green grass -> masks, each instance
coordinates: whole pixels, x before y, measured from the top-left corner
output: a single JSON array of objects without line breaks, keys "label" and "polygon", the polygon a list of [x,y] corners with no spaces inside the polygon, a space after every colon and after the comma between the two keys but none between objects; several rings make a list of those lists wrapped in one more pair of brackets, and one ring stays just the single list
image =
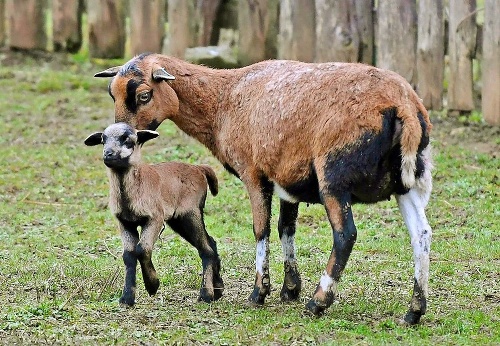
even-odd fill
[{"label": "green grass", "polygon": [[223,298],[214,304],[197,303],[201,265],[195,249],[167,228],[156,247],[153,258],[162,284],[157,295],[150,298],[145,291],[139,270],[137,304],[133,309],[123,309],[118,304],[124,273],[121,257],[121,244],[115,221],[107,209],[107,180],[99,149],[85,147],[82,142],[88,134],[102,129],[113,120],[113,104],[107,93],[107,80],[91,78],[102,67],[81,63],[76,59],[56,57],[40,61],[16,55],[0,68],[0,117],[2,124],[0,137],[0,343],[9,344],[297,344],[425,345],[500,344],[500,287],[499,130],[483,126],[480,118],[467,124],[434,113],[433,143],[435,160],[434,189],[428,210],[428,218],[434,230],[431,260],[430,294],[427,313],[418,327],[406,328],[395,323],[406,311],[411,292],[413,268],[409,238],[394,200],[375,205],[354,207],[358,239],[339,288],[340,297],[322,318],[311,318],[302,312],[325,266],[332,242],[330,230],[322,206],[301,204],[297,240],[297,253],[304,286],[299,302],[283,305],[279,300],[283,268],[277,231],[277,201],[273,205],[273,233],[271,239],[271,273],[272,293],[263,308],[250,308],[245,301],[253,288],[255,251],[249,202],[243,184],[228,174],[206,149],[182,133],[169,121],[161,125],[159,138],[145,145],[144,156],[146,161],[179,160],[192,163],[206,163],[214,167],[220,180],[220,195],[208,198],[205,210],[207,230],[217,240],[223,266],[222,273],[226,288]]}]

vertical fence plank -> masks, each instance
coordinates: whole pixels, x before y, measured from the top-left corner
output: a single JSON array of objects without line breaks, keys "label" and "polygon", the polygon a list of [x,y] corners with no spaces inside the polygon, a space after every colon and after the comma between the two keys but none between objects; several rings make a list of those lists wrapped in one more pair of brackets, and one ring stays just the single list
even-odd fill
[{"label": "vertical fence plank", "polygon": [[377,46],[376,63],[379,67],[397,72],[405,78],[410,84],[415,85],[417,80],[416,69],[416,45],[417,41],[416,12],[416,0],[378,0],[377,21],[378,25],[377,34]]},{"label": "vertical fence plank", "polygon": [[165,33],[165,26],[164,11],[165,5],[164,0],[136,0],[134,1],[130,1],[130,36],[131,54],[136,55],[144,52],[161,53],[163,40]]},{"label": "vertical fence plank", "polygon": [[35,50],[46,50],[47,46],[47,36],[45,28],[45,17],[44,12],[46,4],[46,1],[42,0],[8,0],[7,6],[8,12],[10,47],[14,49]]},{"label": "vertical fence plank", "polygon": [[357,20],[356,21],[360,39],[358,61],[367,64],[374,65],[374,18],[373,14],[374,4],[374,0],[365,0],[363,1],[355,1],[355,8]]},{"label": "vertical fence plank", "polygon": [[238,56],[238,62],[243,65],[248,65],[265,59],[266,45],[266,37],[269,24],[268,15],[268,0],[240,0],[238,10],[239,43]]},{"label": "vertical fence plank", "polygon": [[474,109],[473,93],[473,82],[472,59],[474,55],[476,43],[476,35],[477,31],[475,11],[476,7],[476,0],[456,0],[449,3],[449,38],[448,43],[449,67],[450,71],[448,87],[448,108],[451,110],[466,111],[470,111]]},{"label": "vertical fence plank", "polygon": [[500,8],[498,0],[485,0],[485,7],[483,33],[483,45],[482,78],[482,110],[485,121],[489,124],[494,125],[500,125],[500,19]]},{"label": "vertical fence plank", "polygon": [[125,45],[125,4],[120,0],[87,0],[89,31],[89,52],[91,57],[96,58],[120,58],[124,57]]},{"label": "vertical fence plank", "polygon": [[195,14],[195,9],[193,0],[168,0],[168,47],[165,49],[167,53],[175,57],[184,58],[186,48],[191,47],[196,42],[194,28],[191,22],[191,18],[193,18]]},{"label": "vertical fence plank", "polygon": [[315,0],[316,10],[316,37],[315,62],[335,61],[357,62],[358,58],[360,40],[357,27],[354,0]]},{"label": "vertical fence plank", "polygon": [[6,39],[6,34],[5,9],[5,0],[0,0],[0,47],[4,46]]},{"label": "vertical fence plank", "polygon": [[52,0],[53,37],[54,51],[67,51],[73,53],[77,52],[80,48],[82,44],[82,22],[83,0]]},{"label": "vertical fence plank", "polygon": [[217,45],[217,40],[214,38],[219,36],[215,33],[219,28],[215,27],[217,14],[220,8],[222,0],[198,0],[199,5],[196,9],[199,29],[198,34],[197,45],[202,46]]},{"label": "vertical fence plank", "polygon": [[418,11],[418,30],[417,53],[417,61],[418,81],[417,90],[419,95],[423,100],[425,107],[429,109],[438,110],[442,109],[443,86],[444,70],[444,31],[443,0],[419,0]]},{"label": "vertical fence plank", "polygon": [[314,1],[308,0],[280,0],[279,28],[278,47],[278,57],[281,59],[289,59],[310,62],[314,61],[315,53],[315,6]]}]

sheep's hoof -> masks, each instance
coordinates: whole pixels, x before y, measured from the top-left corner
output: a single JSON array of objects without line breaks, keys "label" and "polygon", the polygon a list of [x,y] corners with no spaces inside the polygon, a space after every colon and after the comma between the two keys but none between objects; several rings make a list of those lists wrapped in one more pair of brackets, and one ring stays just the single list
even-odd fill
[{"label": "sheep's hoof", "polygon": [[321,316],[327,307],[326,305],[320,304],[315,299],[311,299],[306,305],[306,313],[309,313],[315,316]]},{"label": "sheep's hoof", "polygon": [[122,296],[119,300],[120,305],[128,308],[134,306],[135,302],[135,298],[133,297],[128,297]]},{"label": "sheep's hoof", "polygon": [[265,302],[265,298],[269,293],[266,289],[263,293],[259,287],[255,287],[254,290],[248,299],[248,303],[252,306],[262,306]]},{"label": "sheep's hoof", "polygon": [[217,300],[221,298],[223,294],[224,288],[224,284],[221,278],[219,278],[215,280],[214,287],[214,300]]},{"label": "sheep's hoof", "polygon": [[280,293],[281,301],[284,302],[294,301],[298,299],[301,289],[301,279],[298,271],[290,266],[287,267],[285,263],[285,276],[283,286]]},{"label": "sheep's hoof", "polygon": [[216,299],[214,294],[209,292],[210,291],[206,288],[204,287],[200,289],[200,295],[198,299],[198,301],[202,301],[207,303],[211,303],[212,302]]},{"label": "sheep's hoof", "polygon": [[157,278],[150,281],[144,281],[145,287],[149,295],[152,296],[156,294],[160,285],[160,281]]},{"label": "sheep's hoof", "polygon": [[403,319],[399,321],[400,323],[398,324],[403,325],[412,326],[418,324],[422,315],[420,311],[410,311],[412,310],[408,311]]}]

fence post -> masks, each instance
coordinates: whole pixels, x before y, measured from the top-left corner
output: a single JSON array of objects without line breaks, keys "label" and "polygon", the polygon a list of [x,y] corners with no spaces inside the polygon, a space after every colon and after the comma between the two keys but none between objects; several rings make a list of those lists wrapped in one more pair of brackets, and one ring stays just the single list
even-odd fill
[{"label": "fence post", "polygon": [[416,68],[416,51],[417,35],[416,0],[379,0],[378,4],[377,17],[378,28],[377,33],[377,44],[376,65],[382,68],[391,70],[397,72],[407,80],[410,84],[415,85],[417,81]]},{"label": "fence post", "polygon": [[354,0],[315,0],[316,10],[316,48],[315,61],[320,62],[333,61],[358,62],[359,44],[360,40],[357,28]]},{"label": "fence post", "polygon": [[314,1],[308,0],[280,0],[280,8],[278,46],[278,57],[281,59],[289,59],[310,62],[314,61],[315,53],[315,6]]},{"label": "fence post", "polygon": [[448,108],[451,110],[466,111],[470,111],[474,109],[473,93],[473,82],[472,59],[475,52],[477,27],[475,14],[476,4],[476,0],[456,0],[449,3],[449,35],[448,46],[449,64],[450,72],[448,86]]},{"label": "fence post", "polygon": [[373,13],[374,5],[374,0],[365,0],[363,1],[355,1],[355,7],[357,19],[357,26],[359,34],[360,43],[359,48],[359,62],[372,65],[374,64],[374,17]]},{"label": "fence post", "polygon": [[266,45],[265,47],[267,31],[269,26],[268,9],[268,0],[240,0],[238,8],[239,45],[238,54],[238,62],[243,65],[248,65],[265,59]]},{"label": "fence post", "polygon": [[500,7],[497,0],[485,0],[485,7],[483,33],[483,45],[482,78],[482,108],[483,116],[486,122],[491,125],[500,125],[500,19]]},{"label": "fence post", "polygon": [[62,51],[64,50],[75,54],[80,48],[82,44],[82,22],[83,0],[52,0],[53,35],[54,51]]},{"label": "fence post", "polygon": [[22,1],[16,0],[8,0],[7,5],[9,29],[10,47],[14,49],[35,50],[46,50],[47,46],[47,36],[45,28],[45,17],[44,13],[46,1],[42,0],[26,0]]},{"label": "fence post", "polygon": [[87,0],[89,32],[89,52],[91,57],[108,59],[115,58],[123,58],[125,49],[125,6],[122,0]]},{"label": "fence post", "polygon": [[165,20],[164,11],[165,7],[164,0],[136,0],[134,1],[130,1],[130,34],[131,54],[136,55],[144,52],[161,53],[163,40],[165,33]]},{"label": "fence post", "polygon": [[199,23],[199,29],[197,43],[200,46],[218,45],[215,39],[213,39],[219,35],[215,32],[219,28],[214,27],[216,23],[216,19],[222,0],[200,0],[197,2],[201,5],[196,8],[197,15],[197,19]]},{"label": "fence post", "polygon": [[443,85],[444,71],[444,30],[443,7],[443,0],[420,0],[418,11],[418,29],[417,52],[417,62],[418,80],[417,91],[427,109],[442,110]]},{"label": "fence post", "polygon": [[191,47],[195,41],[195,34],[194,27],[192,24],[192,20],[195,16],[195,9],[193,0],[168,0],[168,46],[165,50],[171,55],[183,59],[185,55],[186,48]]}]

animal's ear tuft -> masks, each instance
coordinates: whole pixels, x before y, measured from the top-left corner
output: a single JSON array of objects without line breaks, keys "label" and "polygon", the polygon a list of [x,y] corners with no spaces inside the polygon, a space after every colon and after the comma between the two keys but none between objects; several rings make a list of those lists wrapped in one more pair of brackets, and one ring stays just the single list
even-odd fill
[{"label": "animal's ear tuft", "polygon": [[155,131],[149,130],[138,130],[137,133],[137,139],[138,137],[137,143],[140,145],[144,144],[146,142],[159,136],[159,133]]},{"label": "animal's ear tuft", "polygon": [[117,67],[112,67],[100,72],[97,73],[93,76],[96,77],[113,77],[118,73],[122,66],[115,66]]},{"label": "animal's ear tuft", "polygon": [[93,146],[97,145],[102,144],[102,137],[103,133],[101,132],[97,132],[90,135],[85,139],[84,144],[88,146]]},{"label": "animal's ear tuft", "polygon": [[154,81],[160,81],[164,80],[166,81],[171,80],[175,80],[175,77],[169,73],[162,67],[159,67],[155,69],[152,74],[152,77]]}]

